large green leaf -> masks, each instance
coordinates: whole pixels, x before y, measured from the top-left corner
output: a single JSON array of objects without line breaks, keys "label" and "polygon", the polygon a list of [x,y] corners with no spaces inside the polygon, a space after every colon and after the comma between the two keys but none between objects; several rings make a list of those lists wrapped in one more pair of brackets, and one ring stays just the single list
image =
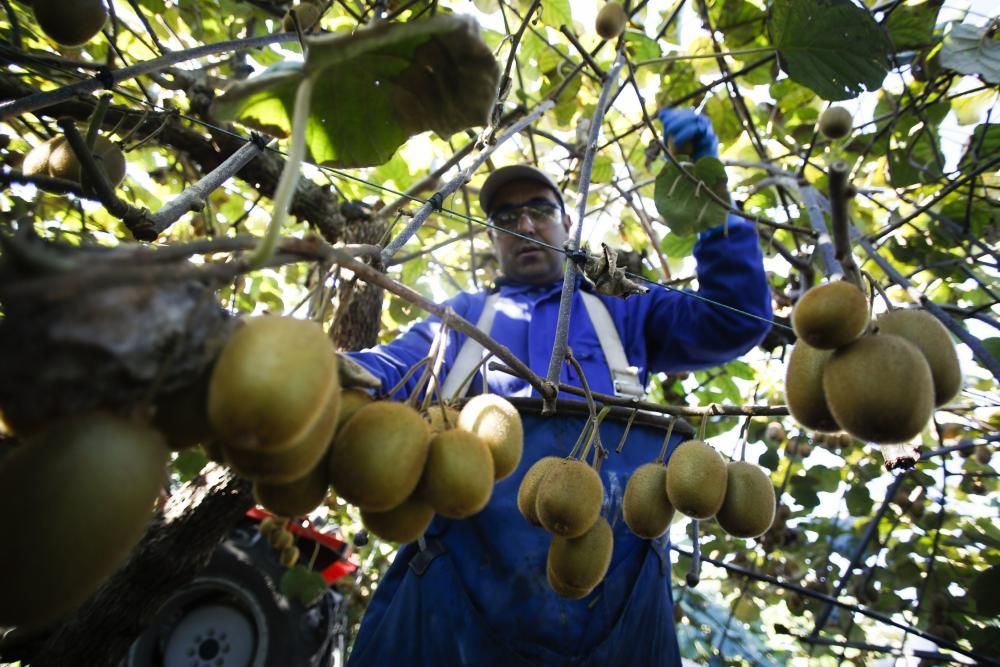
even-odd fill
[{"label": "large green leaf", "polygon": [[912,50],[930,45],[933,40],[933,32],[938,12],[942,4],[941,0],[932,0],[918,5],[900,5],[892,11],[886,24],[891,41],[897,51]]},{"label": "large green leaf", "polygon": [[975,584],[970,589],[975,600],[977,612],[985,617],[996,617],[1000,612],[1000,565],[995,565],[976,576]]},{"label": "large green leaf", "polygon": [[713,157],[704,156],[697,163],[681,162],[683,166],[696,177],[697,182],[692,181],[672,161],[665,164],[656,179],[654,197],[656,209],[674,234],[691,235],[723,223],[727,216],[727,209],[710,198],[708,191],[711,190],[724,199],[729,196],[726,190],[726,174],[722,163]]},{"label": "large green leaf", "polygon": [[857,6],[849,0],[775,0],[767,23],[773,46],[779,50],[779,65],[794,80],[808,87],[825,99],[834,101],[852,98],[867,90],[880,88],[888,70],[888,56],[891,46],[885,33],[868,11]]},{"label": "large green leaf", "polygon": [[1000,40],[988,26],[982,27],[954,22],[947,27],[940,54],[940,62],[945,67],[966,75],[980,75],[989,83],[1000,83]]},{"label": "large green leaf", "polygon": [[306,38],[307,56],[303,63],[280,63],[259,76],[233,86],[213,103],[213,114],[220,119],[237,119],[252,127],[283,137],[290,133],[295,96],[300,81],[307,76],[315,77],[315,84],[306,134],[307,144],[314,162],[343,167],[369,166],[384,163],[409,136],[431,129],[443,137],[471,126],[485,124],[494,101],[499,73],[495,59],[480,35],[478,24],[468,17],[440,15],[428,20],[402,24],[386,24],[353,33],[336,33]]}]

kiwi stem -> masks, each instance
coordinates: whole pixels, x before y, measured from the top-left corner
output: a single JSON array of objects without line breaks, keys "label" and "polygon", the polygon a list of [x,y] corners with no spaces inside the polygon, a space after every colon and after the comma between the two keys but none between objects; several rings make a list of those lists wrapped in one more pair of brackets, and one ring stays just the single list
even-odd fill
[{"label": "kiwi stem", "polygon": [[676,418],[671,418],[670,422],[663,440],[660,452],[655,462],[664,463],[665,457],[676,421]]},{"label": "kiwi stem", "polygon": [[844,278],[863,290],[863,284],[859,270],[854,260],[851,250],[848,215],[848,203],[849,199],[848,186],[849,165],[846,161],[838,160],[830,165],[828,175],[830,194],[831,229],[834,242],[836,257],[844,273]]},{"label": "kiwi stem", "polygon": [[[862,270],[861,273],[867,280],[873,295],[876,293],[881,297],[889,312],[890,311],[897,309],[876,279],[867,270]],[[874,298],[870,301],[869,314],[871,314]]]},{"label": "kiwi stem", "polygon": [[308,565],[308,570],[313,570],[315,562],[318,556],[320,546],[320,542],[314,542],[314,546]]},{"label": "kiwi stem", "polygon": [[306,75],[299,84],[296,94],[292,123],[292,136],[288,155],[273,198],[274,206],[271,220],[263,237],[247,260],[250,268],[260,268],[274,255],[283,225],[299,182],[301,165],[306,155],[306,131],[311,109],[311,98],[315,81],[315,75]]},{"label": "kiwi stem", "polygon": [[596,405],[584,372],[581,366],[572,354],[572,350],[567,345],[565,354],[565,358],[573,367],[580,379],[585,398],[592,418],[596,416]]},{"label": "kiwi stem", "polygon": [[[586,444],[579,458],[586,463],[586,458],[589,453],[591,446],[597,443],[597,447],[603,449],[600,443],[599,429],[604,418],[610,411],[610,407],[604,406],[593,420],[593,427],[590,433]],[[600,458],[595,457],[595,462]]]},{"label": "kiwi stem", "polygon": [[633,422],[638,412],[638,409],[634,409],[630,414],[618,445],[616,448],[616,453],[621,453],[625,444],[626,440],[631,428]]},{"label": "kiwi stem", "polygon": [[86,143],[88,150],[93,151],[103,120],[110,105],[111,95],[106,93],[100,96],[94,110],[90,116],[88,128],[86,136]]},{"label": "kiwi stem", "polygon": [[[410,398],[412,406],[417,407],[421,410],[425,410],[429,404],[431,396],[436,393],[440,385],[439,378],[439,372],[444,356],[445,341],[449,331],[448,324],[443,321],[433,340],[428,356],[432,359],[432,363],[425,368]],[[433,382],[421,401],[416,398],[424,388],[433,378]]]},{"label": "kiwi stem", "polygon": [[489,388],[486,376],[486,364],[494,355],[491,353],[486,356],[466,375],[458,389],[458,396],[464,395],[465,388],[469,385],[477,373],[482,369],[483,375],[483,394],[489,394]]},{"label": "kiwi stem", "polygon": [[415,363],[392,389],[386,394],[385,398],[390,398],[401,389],[420,368],[432,361],[432,357],[428,356]]},{"label": "kiwi stem", "polygon": [[576,458],[582,445],[585,441],[593,425],[593,421],[592,418],[588,418],[584,425],[577,440],[567,458]]}]

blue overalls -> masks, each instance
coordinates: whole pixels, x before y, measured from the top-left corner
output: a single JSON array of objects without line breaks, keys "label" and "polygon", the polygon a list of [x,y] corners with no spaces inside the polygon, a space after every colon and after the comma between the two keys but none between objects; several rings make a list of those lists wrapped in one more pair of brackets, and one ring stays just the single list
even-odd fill
[{"label": "blue overalls", "polygon": [[[542,456],[567,456],[587,421],[583,413],[560,407],[554,417],[542,417],[536,410],[522,409],[525,434],[524,457],[515,473],[497,483],[484,511],[463,521],[436,517],[425,534],[425,549],[413,544],[403,546],[373,595],[348,663],[349,667],[405,665],[409,666],[624,665],[680,665],[673,620],[667,540],[643,540],[630,533],[621,516],[621,500],[630,471],[657,458],[665,433],[664,427],[633,423],[621,455],[614,452],[625,428],[625,419],[606,419],[600,430],[603,445],[612,451],[600,468],[605,490],[604,515],[615,533],[612,562],[605,580],[581,601],[564,600],[552,591],[546,580],[546,558],[551,535],[529,524],[516,509],[517,490],[527,469]],[[602,296],[629,358],[645,383],[651,370],[685,370],[716,365],[743,354],[766,334],[769,324],[678,292],[656,289],[649,295],[623,300]],[[695,247],[701,296],[770,319],[770,298],[755,232],[749,223],[732,217],[727,236],[720,227],[703,234]],[[534,286],[502,283],[491,335],[526,362],[535,372],[544,375],[552,348],[561,285]],[[383,379],[383,388],[392,387],[411,365],[426,356],[440,322],[431,317],[390,344],[352,356]],[[615,394],[598,338],[578,293],[574,300],[569,343],[593,391]],[[490,370],[487,377],[492,392],[508,396],[529,396],[532,390],[523,380]],[[469,321],[477,322],[487,295],[461,294],[448,304]],[[447,373],[465,337],[451,331],[443,372]],[[565,364],[560,381],[580,387],[576,373]],[[670,450],[688,435],[675,431]],[[482,391],[481,376],[470,393]]]}]

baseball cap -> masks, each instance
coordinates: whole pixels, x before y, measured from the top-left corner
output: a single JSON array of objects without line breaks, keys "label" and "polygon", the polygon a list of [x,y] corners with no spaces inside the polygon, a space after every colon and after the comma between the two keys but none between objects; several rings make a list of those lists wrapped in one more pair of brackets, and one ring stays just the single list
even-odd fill
[{"label": "baseball cap", "polygon": [[546,173],[536,167],[521,164],[502,167],[493,171],[487,178],[479,192],[479,202],[484,213],[490,214],[492,199],[500,188],[509,183],[516,181],[532,181],[543,185],[554,192],[562,209],[565,205],[559,187]]}]

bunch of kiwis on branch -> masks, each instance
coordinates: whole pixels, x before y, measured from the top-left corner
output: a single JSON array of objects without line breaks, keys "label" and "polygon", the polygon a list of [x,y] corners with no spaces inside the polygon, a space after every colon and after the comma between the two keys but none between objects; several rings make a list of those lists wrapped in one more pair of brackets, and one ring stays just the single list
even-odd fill
[{"label": "bunch of kiwis on branch", "polygon": [[[50,139],[32,148],[25,156],[21,165],[22,172],[28,176],[46,175],[79,183],[85,180],[79,160],[64,136],[59,136]],[[92,152],[98,166],[103,172],[110,186],[116,189],[125,178],[127,164],[122,150],[104,135],[97,135]]]},{"label": "bunch of kiwis on branch", "polygon": [[852,283],[840,280],[811,288],[797,303],[792,315],[792,324],[799,339],[790,355],[785,378],[785,396],[790,413],[802,426],[824,433],[846,432],[852,437],[879,444],[905,443],[918,435],[928,422],[935,407],[948,403],[958,392],[961,385],[961,372],[955,347],[945,327],[927,311],[913,309],[888,311],[870,323],[866,295]]},{"label": "bunch of kiwis on branch", "polygon": [[613,550],[613,538],[610,526],[601,513],[604,497],[603,481],[595,468],[585,462],[586,447],[580,458],[548,456],[538,460],[528,469],[519,487],[517,500],[519,512],[533,525],[543,528],[553,535],[548,552],[546,570],[549,585],[558,595],[571,599],[581,599],[591,593],[603,580],[610,564]]},{"label": "bunch of kiwis on branch", "polygon": [[52,40],[63,46],[79,46],[87,42],[101,31],[108,18],[108,14],[104,0],[32,0],[32,6],[35,18],[44,33]]}]

